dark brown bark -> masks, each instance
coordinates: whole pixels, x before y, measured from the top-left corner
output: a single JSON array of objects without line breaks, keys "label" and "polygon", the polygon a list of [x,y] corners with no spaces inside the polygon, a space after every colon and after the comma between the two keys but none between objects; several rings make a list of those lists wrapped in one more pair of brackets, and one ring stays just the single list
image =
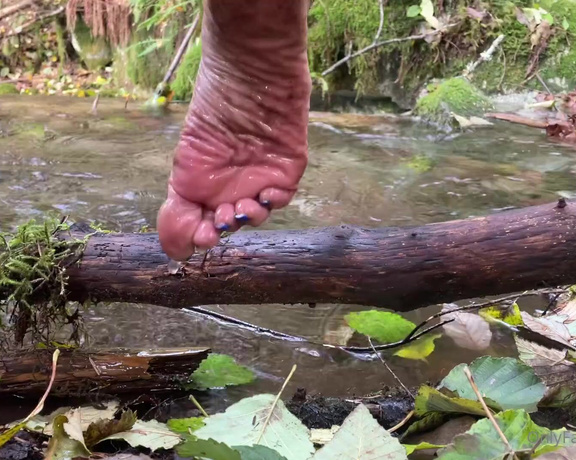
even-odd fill
[{"label": "dark brown bark", "polygon": [[405,311],[436,303],[576,282],[576,204],[561,202],[504,212],[484,217],[428,225],[419,227],[367,229],[346,226],[298,231],[249,231],[237,233],[207,254],[194,256],[179,274],[171,275],[167,268],[168,259],[161,250],[156,234],[109,234],[91,237],[81,263],[69,268],[70,299],[82,300],[140,302],[175,307],[211,304],[331,303],[359,304]]},{"label": "dark brown bark", "polygon": [[[167,391],[181,388],[180,383],[187,379],[209,352],[209,348],[188,348],[186,349],[162,350],[153,351],[103,350],[93,352],[77,350],[61,350],[58,361],[55,381],[50,395],[66,396],[92,393],[115,394],[148,391]],[[46,350],[16,352],[0,357],[0,394],[41,394],[46,390],[52,370],[52,351]]]}]

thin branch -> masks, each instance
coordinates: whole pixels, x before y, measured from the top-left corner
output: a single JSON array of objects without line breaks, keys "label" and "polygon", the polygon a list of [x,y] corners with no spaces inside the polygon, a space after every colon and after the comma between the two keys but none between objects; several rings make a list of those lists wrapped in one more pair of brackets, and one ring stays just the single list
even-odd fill
[{"label": "thin branch", "polygon": [[365,47],[354,53],[348,55],[338,61],[326,70],[322,72],[322,76],[326,76],[334,71],[339,67],[349,61],[367,52],[379,47],[393,43],[397,43],[406,41],[424,39],[428,37],[444,33],[449,28],[454,27],[457,23],[453,24],[450,24],[441,29],[436,30],[420,34],[397,38],[390,39],[373,43]]},{"label": "thin branch", "polygon": [[412,418],[416,411],[412,410],[405,416],[405,418],[396,425],[388,430],[389,433],[392,433],[396,431],[403,426]]},{"label": "thin branch", "polygon": [[489,49],[482,53],[480,55],[479,59],[472,63],[468,64],[463,72],[463,76],[468,77],[471,75],[480,64],[486,61],[490,61],[494,52],[499,46],[506,36],[502,35],[502,34],[497,37],[489,48]]},{"label": "thin branch", "polygon": [[464,372],[470,383],[472,388],[481,404],[487,416],[493,425],[495,429],[504,443],[508,449],[509,453],[512,454],[514,459],[518,460],[514,450],[511,446],[509,442],[497,423],[493,416],[491,411],[486,404],[476,384],[475,383],[468,366],[464,366]]},{"label": "thin branch", "polygon": [[383,29],[384,21],[384,12],[385,0],[379,0],[379,6],[380,18],[379,27],[375,36],[373,43],[376,43],[379,39],[381,35]]},{"label": "thin branch", "polygon": [[33,5],[35,0],[24,0],[20,2],[12,5],[9,5],[1,9],[0,10],[0,20],[6,17],[13,15],[21,10]]},{"label": "thin branch", "polygon": [[271,407],[267,417],[263,425],[262,430],[255,444],[259,444],[263,436],[268,425],[270,419],[281,395],[283,392],[289,381],[295,372],[297,368],[294,364],[288,376],[284,382]]},{"label": "thin branch", "polygon": [[375,354],[380,360],[385,367],[390,373],[393,377],[413,400],[415,399],[414,395],[411,392],[387,364],[375,348],[372,341],[370,337],[368,337],[368,341],[369,341],[371,347]]},{"label": "thin branch", "polygon": [[171,78],[173,74],[177,68],[186,49],[197,27],[199,20],[200,15],[197,13],[179,48],[170,66],[163,79],[162,83],[166,84]]},{"label": "thin branch", "polygon": [[32,20],[22,25],[15,28],[12,32],[6,34],[1,38],[7,38],[19,35],[25,32],[29,29],[33,27],[34,25],[42,23],[48,19],[61,14],[65,11],[65,7],[63,6],[51,12],[39,17]]}]

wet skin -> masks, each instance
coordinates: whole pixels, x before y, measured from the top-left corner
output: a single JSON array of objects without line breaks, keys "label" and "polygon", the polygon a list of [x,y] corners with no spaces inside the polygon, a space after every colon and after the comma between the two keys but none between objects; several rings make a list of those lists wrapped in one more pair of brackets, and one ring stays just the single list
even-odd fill
[{"label": "wet skin", "polygon": [[193,254],[196,248],[206,249],[217,245],[222,231],[236,231],[243,225],[259,226],[268,218],[271,210],[287,206],[295,193],[307,164],[307,129],[311,83],[306,52],[308,0],[204,0],[202,32],[203,55],[194,93],[176,151],[168,186],[168,197],[159,212],[157,225],[163,249],[171,259],[184,260]]}]

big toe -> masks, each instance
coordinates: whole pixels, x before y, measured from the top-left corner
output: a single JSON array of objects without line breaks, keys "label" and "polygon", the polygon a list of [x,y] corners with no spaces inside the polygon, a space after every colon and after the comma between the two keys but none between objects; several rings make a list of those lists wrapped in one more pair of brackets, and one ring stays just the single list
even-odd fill
[{"label": "big toe", "polygon": [[157,227],[160,243],[164,252],[172,259],[180,261],[186,260],[193,254],[195,249],[194,238],[196,232],[202,221],[202,207],[195,203],[190,202],[179,196],[170,185],[167,198],[159,211],[157,219]]}]

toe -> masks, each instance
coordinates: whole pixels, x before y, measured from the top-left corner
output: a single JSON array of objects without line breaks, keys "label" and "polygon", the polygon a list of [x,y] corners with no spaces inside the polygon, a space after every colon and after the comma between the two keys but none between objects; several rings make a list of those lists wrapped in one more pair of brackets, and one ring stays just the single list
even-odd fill
[{"label": "toe", "polygon": [[232,232],[238,229],[238,225],[235,220],[235,210],[233,205],[229,203],[220,205],[216,210],[214,221],[214,225],[217,230],[222,231],[227,231]]},{"label": "toe", "polygon": [[210,249],[218,244],[220,237],[220,231],[217,230],[214,225],[215,212],[204,210],[202,219],[197,228],[194,234],[193,241],[196,247],[200,249]]},{"label": "toe", "polygon": [[283,189],[275,188],[267,188],[262,191],[259,196],[259,200],[261,204],[271,209],[279,209],[287,206],[293,198],[295,191],[291,191]]},{"label": "toe", "polygon": [[159,238],[162,248],[166,255],[172,259],[180,261],[188,259],[194,252],[194,247],[193,238],[202,219],[202,209],[200,205],[188,201],[178,195],[170,185],[168,192],[168,197],[160,209],[157,218],[157,229],[159,234]]},{"label": "toe", "polygon": [[260,226],[269,216],[269,210],[254,200],[246,198],[238,201],[235,207],[235,217],[237,222],[242,223],[248,223],[252,226]]}]

